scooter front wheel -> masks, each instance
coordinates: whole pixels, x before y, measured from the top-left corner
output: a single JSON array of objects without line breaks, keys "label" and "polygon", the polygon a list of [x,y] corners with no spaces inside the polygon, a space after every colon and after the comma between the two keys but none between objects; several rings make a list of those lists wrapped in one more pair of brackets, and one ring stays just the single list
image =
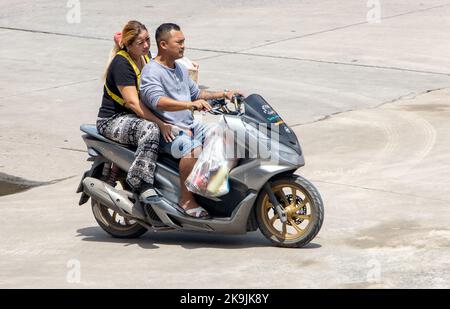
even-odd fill
[{"label": "scooter front wheel", "polygon": [[258,198],[256,205],[256,218],[260,229],[264,236],[278,246],[285,247],[302,247],[308,244],[318,233],[322,225],[324,217],[324,212],[323,203],[320,195],[316,188],[309,181],[302,177],[296,174],[277,179],[271,182],[271,188],[275,196],[285,211],[287,218],[286,222],[283,223],[279,217],[277,212],[272,204],[266,191],[262,190]]}]

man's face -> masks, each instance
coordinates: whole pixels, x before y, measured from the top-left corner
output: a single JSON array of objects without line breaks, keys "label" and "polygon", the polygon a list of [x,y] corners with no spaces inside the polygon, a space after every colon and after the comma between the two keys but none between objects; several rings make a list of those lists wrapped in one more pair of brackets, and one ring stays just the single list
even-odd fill
[{"label": "man's face", "polygon": [[171,30],[170,32],[170,36],[167,40],[167,41],[162,42],[165,46],[165,50],[168,56],[174,59],[178,59],[183,58],[184,54],[185,43],[185,39],[184,35],[182,31]]}]

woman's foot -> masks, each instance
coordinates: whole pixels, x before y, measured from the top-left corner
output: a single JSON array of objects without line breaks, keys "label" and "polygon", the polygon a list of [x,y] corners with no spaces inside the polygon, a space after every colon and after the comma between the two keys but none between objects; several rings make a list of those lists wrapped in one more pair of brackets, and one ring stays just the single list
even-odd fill
[{"label": "woman's foot", "polygon": [[209,215],[207,211],[196,203],[196,201],[191,199],[180,203],[181,208],[185,211],[186,214],[192,217],[197,218],[201,218],[208,217]]},{"label": "woman's foot", "polygon": [[139,200],[144,203],[148,203],[158,197],[158,195],[151,184],[147,184],[143,186],[142,185],[139,196]]}]

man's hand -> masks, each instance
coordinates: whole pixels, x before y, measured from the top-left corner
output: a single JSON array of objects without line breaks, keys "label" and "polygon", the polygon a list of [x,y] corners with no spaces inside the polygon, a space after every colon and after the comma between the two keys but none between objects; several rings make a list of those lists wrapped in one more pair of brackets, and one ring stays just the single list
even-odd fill
[{"label": "man's hand", "polygon": [[229,101],[230,100],[231,100],[234,95],[237,94],[244,96],[244,94],[239,90],[230,90],[232,91],[227,91],[226,90],[225,95]]},{"label": "man's hand", "polygon": [[208,102],[202,99],[200,99],[192,102],[194,107],[198,110],[204,110],[208,111],[212,110],[212,108]]}]

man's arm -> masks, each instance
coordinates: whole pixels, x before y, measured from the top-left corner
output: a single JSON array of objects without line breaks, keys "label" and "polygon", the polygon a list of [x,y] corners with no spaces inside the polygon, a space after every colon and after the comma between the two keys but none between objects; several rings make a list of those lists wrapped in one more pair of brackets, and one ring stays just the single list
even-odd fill
[{"label": "man's arm", "polygon": [[199,94],[196,100],[192,102],[186,101],[179,101],[172,99],[168,97],[161,96],[156,104],[156,108],[160,110],[169,111],[192,110],[193,106],[199,110],[204,109],[210,110],[211,108],[205,100],[220,99],[228,98],[230,101],[234,94],[242,94],[238,91],[230,91],[214,92],[202,90]]},{"label": "man's arm", "polygon": [[199,99],[208,100],[217,99],[221,99],[225,98],[225,91],[220,92],[216,92],[201,90],[199,95],[198,98]]},{"label": "man's arm", "polygon": [[221,92],[213,92],[209,91],[201,90],[199,95],[198,98],[199,99],[205,100],[218,99],[223,99],[228,98],[230,101],[233,96],[235,93],[241,94],[240,91],[231,91],[225,90]]},{"label": "man's arm", "polygon": [[188,110],[186,109],[192,110],[193,105],[194,106],[193,102],[183,101],[179,101],[169,98],[170,97],[161,96],[157,102],[156,104],[156,108],[160,110],[167,111],[175,111]]},{"label": "man's arm", "polygon": [[149,107],[154,110],[173,111],[192,110],[193,105],[197,107],[200,105],[194,102],[186,101],[178,101],[171,98],[167,96],[166,92],[163,86],[159,75],[154,72],[150,72],[150,66],[146,65],[142,71],[140,92],[141,98],[145,105]]},{"label": "man's arm", "polygon": [[156,102],[157,109],[167,111],[194,110],[194,108],[197,110],[211,110],[211,107],[208,102],[202,99],[199,99],[192,102],[188,101],[179,101],[166,97],[160,97],[157,103]]}]

